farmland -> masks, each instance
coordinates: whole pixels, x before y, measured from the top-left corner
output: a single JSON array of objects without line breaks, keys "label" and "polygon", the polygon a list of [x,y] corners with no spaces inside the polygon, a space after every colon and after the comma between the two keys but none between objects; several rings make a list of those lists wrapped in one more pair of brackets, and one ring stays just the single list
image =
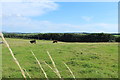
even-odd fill
[{"label": "farmland", "polygon": [[[44,61],[51,66],[52,66],[52,63],[48,55],[47,56],[47,52],[48,50],[50,54],[55,62],[56,66],[58,69],[60,73],[63,78],[72,78],[72,76],[69,71],[63,63],[64,62],[69,66],[76,78],[118,78],[118,43],[114,42],[104,43],[105,42],[97,43],[87,43],[69,42],[62,42],[54,43],[53,45],[52,41],[48,40],[37,40],[37,44],[30,44],[29,41],[31,40],[27,39],[20,39],[6,38],[6,39],[12,50],[15,56],[19,62],[22,68],[26,69],[32,78],[45,78],[43,74],[31,52],[31,49],[41,63],[42,66],[47,74],[49,78],[58,78],[54,72],[45,64],[42,62]],[[14,61],[8,49],[5,44],[2,44],[2,66],[3,70],[2,75],[3,78],[21,78],[23,77],[18,67]]]}]

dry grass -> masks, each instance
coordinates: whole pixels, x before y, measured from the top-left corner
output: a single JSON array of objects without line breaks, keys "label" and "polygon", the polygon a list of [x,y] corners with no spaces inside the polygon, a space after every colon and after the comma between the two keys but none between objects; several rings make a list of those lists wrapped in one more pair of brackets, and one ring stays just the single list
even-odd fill
[{"label": "dry grass", "polygon": [[51,60],[56,73],[57,74],[60,79],[61,77],[61,76],[53,60],[49,52],[47,50],[47,53]]},{"label": "dry grass", "polygon": [[76,79],[73,73],[67,64],[63,62],[68,69],[69,71],[72,75],[75,80],[76,80]]},{"label": "dry grass", "polygon": [[37,62],[39,66],[43,72],[45,76],[47,79],[48,80],[49,80],[46,73],[42,67],[39,61],[33,52],[34,51],[31,51]]},{"label": "dry grass", "polygon": [[12,56],[15,62],[18,66],[24,78],[26,79],[25,73],[20,65],[18,61],[15,57],[12,50],[7,42],[4,37],[2,33],[0,33],[0,35],[2,39],[8,48],[10,52],[10,53]]},{"label": "dry grass", "polygon": [[[57,73],[56,72],[50,65],[48,65],[44,60],[44,62],[49,68],[53,70],[53,72]],[[59,77],[58,74],[57,76]]]},{"label": "dry grass", "polygon": [[25,70],[27,69],[22,69],[25,71],[29,78],[31,78],[30,74]]}]

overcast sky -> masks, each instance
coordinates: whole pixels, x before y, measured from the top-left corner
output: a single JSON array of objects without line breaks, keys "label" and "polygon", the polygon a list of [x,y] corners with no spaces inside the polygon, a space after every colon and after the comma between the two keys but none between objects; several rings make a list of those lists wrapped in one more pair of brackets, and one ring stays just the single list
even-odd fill
[{"label": "overcast sky", "polygon": [[2,16],[2,30],[8,32],[33,32],[31,33],[38,32],[110,32],[108,33],[116,32],[117,34],[118,30],[118,2],[53,2],[47,2],[43,1],[45,2],[8,2],[2,3],[2,15],[0,15],[1,18]]}]

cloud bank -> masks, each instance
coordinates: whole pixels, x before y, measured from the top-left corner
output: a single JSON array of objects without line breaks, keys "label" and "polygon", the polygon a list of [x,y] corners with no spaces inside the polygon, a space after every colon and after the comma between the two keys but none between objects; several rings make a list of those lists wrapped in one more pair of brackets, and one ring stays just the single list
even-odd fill
[{"label": "cloud bank", "polygon": [[[3,26],[6,26],[3,29],[3,31],[7,29],[8,29],[12,32],[90,32],[88,31],[95,32],[117,32],[117,24],[101,23],[94,23],[75,25],[67,23],[65,24],[57,24],[53,22],[47,21],[32,20],[31,18],[28,18],[15,16],[13,17],[4,17],[3,22]],[[114,26],[114,30],[113,28]]]},{"label": "cloud bank", "polygon": [[39,16],[44,14],[50,11],[53,11],[57,9],[58,7],[59,6],[55,3],[53,2],[47,2],[43,1],[45,2],[14,2],[2,3],[2,12],[3,16]]},{"label": "cloud bank", "polygon": [[[2,16],[0,16],[2,19],[2,21],[3,31],[18,32],[117,32],[118,27],[117,24],[103,23],[104,22],[96,23],[82,24],[76,25],[69,23],[56,23],[49,21],[45,20],[43,21],[32,19],[32,17],[37,17],[41,16],[45,14],[47,14],[51,11],[54,11],[58,9],[59,7],[60,6],[56,3],[52,1],[46,0],[48,1],[34,2],[24,2],[24,0],[18,0],[21,2],[10,2],[2,3],[2,14],[1,12]],[[91,21],[92,19],[92,17],[87,16],[83,16],[82,19],[86,21]]]},{"label": "cloud bank", "polygon": [[1,0],[0,2],[22,2],[20,1],[25,2],[34,2],[47,1],[52,2],[50,1],[59,2],[119,2],[119,0]]}]

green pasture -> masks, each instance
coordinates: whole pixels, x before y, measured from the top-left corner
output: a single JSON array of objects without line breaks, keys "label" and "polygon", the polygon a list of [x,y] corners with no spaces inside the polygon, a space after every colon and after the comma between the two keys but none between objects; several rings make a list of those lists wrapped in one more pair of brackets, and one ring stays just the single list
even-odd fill
[{"label": "green pasture", "polygon": [[[42,66],[47,74],[48,77],[51,78],[58,78],[58,76],[45,64],[42,62],[44,61],[52,67],[52,63],[47,53],[48,50],[50,54],[55,62],[56,66],[58,69],[60,73],[63,78],[73,78],[69,71],[63,63],[64,62],[67,64],[72,71],[76,78],[118,78],[118,43],[110,42],[112,43],[83,43],[73,42],[75,43],[69,42],[64,42],[52,43],[52,41],[41,40],[37,40],[37,43],[35,44],[30,44],[29,41],[31,40],[27,39],[16,39],[8,38],[6,39],[12,50],[15,56],[19,62],[22,68],[26,69],[32,78],[45,78],[43,73],[41,69],[39,67],[36,61],[31,52],[31,50],[32,50],[41,63]],[[5,78],[23,78],[23,77],[18,66],[17,65],[14,61],[8,49],[5,44],[1,44],[0,45],[2,45],[2,70],[3,68],[2,77]]]}]

